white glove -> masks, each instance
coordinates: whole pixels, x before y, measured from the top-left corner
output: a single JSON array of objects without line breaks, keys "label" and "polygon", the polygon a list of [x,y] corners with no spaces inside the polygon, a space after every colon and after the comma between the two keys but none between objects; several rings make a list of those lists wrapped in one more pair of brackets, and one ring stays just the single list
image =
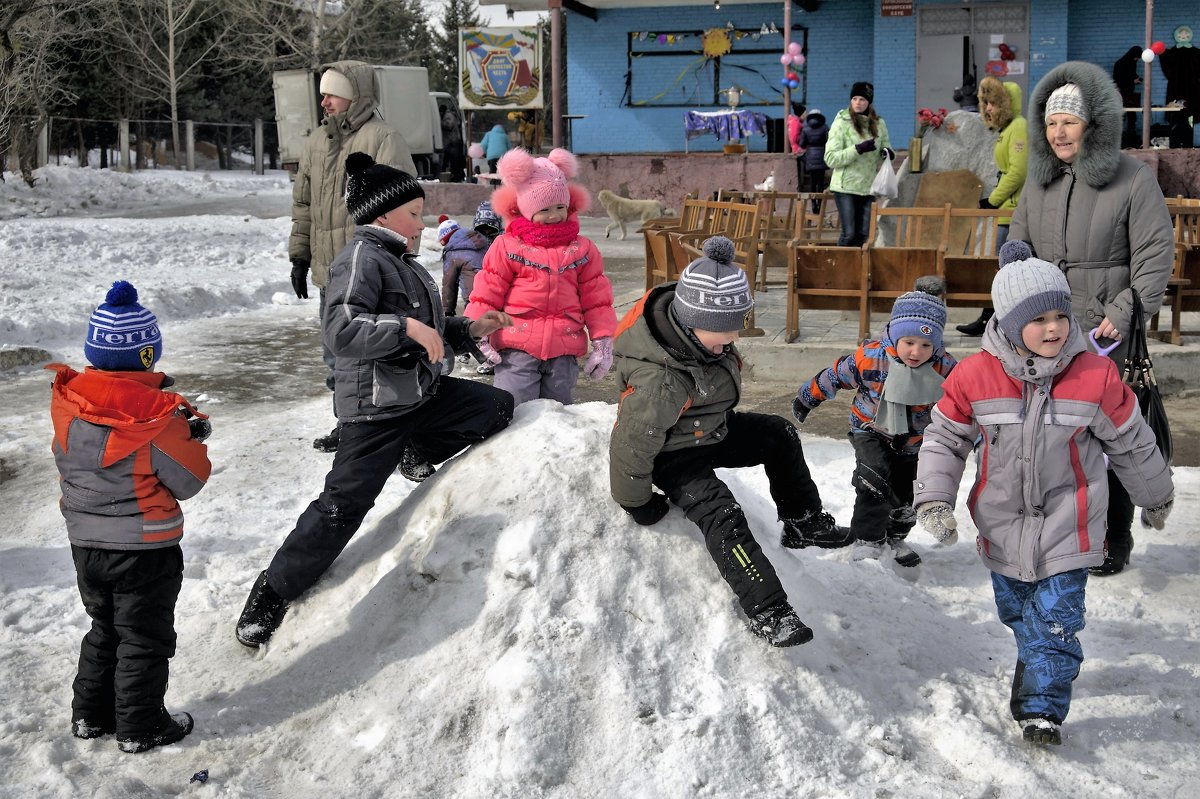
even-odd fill
[{"label": "white glove", "polygon": [[958,541],[957,523],[950,505],[943,501],[924,502],[916,508],[917,520],[923,528],[934,536],[938,543],[946,545],[953,545]]},{"label": "white glove", "polygon": [[1173,500],[1168,500],[1166,503],[1152,508],[1143,509],[1141,513],[1141,522],[1144,527],[1152,527],[1156,530],[1162,530],[1173,506]]}]

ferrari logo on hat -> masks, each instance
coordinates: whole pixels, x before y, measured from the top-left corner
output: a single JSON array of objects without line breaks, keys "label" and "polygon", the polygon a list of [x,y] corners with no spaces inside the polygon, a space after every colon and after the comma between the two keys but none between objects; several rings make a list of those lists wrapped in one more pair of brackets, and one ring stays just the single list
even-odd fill
[{"label": "ferrari logo on hat", "polygon": [[138,354],[141,362],[146,369],[150,369],[154,363],[154,346],[147,346],[140,349]]}]

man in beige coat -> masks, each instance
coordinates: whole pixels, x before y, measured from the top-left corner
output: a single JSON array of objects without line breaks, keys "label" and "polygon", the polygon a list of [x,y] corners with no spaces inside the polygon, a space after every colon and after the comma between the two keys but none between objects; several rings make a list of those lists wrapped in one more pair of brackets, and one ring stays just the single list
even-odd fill
[{"label": "man in beige coat", "polygon": [[[329,267],[337,254],[352,237],[355,226],[345,207],[345,160],[351,152],[365,152],[378,163],[390,165],[416,177],[416,169],[408,147],[402,136],[377,116],[377,91],[373,66],[359,61],[341,61],[326,65],[320,82],[321,104],[325,116],[318,128],[309,136],[301,157],[293,189],[292,226],[288,249],[292,266],[291,281],[298,298],[308,299],[307,276],[311,268],[313,283],[318,287],[323,307]],[[337,449],[339,434],[336,425],[331,433],[314,440],[314,448],[331,453]],[[326,386],[333,391],[333,356],[323,345],[323,358],[327,368]]]}]

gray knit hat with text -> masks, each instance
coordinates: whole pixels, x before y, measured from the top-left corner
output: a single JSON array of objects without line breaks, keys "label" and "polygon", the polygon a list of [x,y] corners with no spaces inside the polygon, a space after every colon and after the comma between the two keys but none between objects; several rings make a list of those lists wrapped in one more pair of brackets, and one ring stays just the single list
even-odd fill
[{"label": "gray knit hat with text", "polygon": [[1049,311],[1058,310],[1071,317],[1071,292],[1063,271],[1055,265],[1034,257],[1026,242],[1012,239],[1003,245],[1000,252],[1000,268],[993,280],[991,292],[998,325],[1011,344],[1022,345],[1022,329],[1033,319]]},{"label": "gray knit hat with text", "polygon": [[346,158],[346,177],[345,200],[348,213],[357,224],[369,224],[379,217],[415,199],[425,197],[424,192],[419,182],[412,176],[405,172],[383,164],[378,164],[369,154],[354,152]]},{"label": "gray knit hat with text", "polygon": [[676,286],[672,309],[678,321],[688,328],[717,332],[730,332],[744,329],[754,305],[753,294],[744,270],[732,263],[735,247],[727,237],[715,236],[706,241],[703,248],[704,256],[690,263],[683,272]]}]

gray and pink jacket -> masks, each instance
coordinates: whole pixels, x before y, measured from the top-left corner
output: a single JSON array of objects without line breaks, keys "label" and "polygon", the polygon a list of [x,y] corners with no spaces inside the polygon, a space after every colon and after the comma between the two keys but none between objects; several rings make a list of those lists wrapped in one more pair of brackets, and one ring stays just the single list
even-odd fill
[{"label": "gray and pink jacket", "polygon": [[196,495],[206,483],[211,471],[206,445],[192,438],[187,418],[190,414],[206,419],[179,394],[162,390],[168,376],[157,372],[108,372],[89,367],[81,373],[63,364],[50,364],[46,368],[56,373],[52,388],[51,411],[54,429],[53,451],[60,476],[61,508],[72,545],[96,549],[133,550],[174,546],[183,535],[183,514],[178,501]]},{"label": "gray and pink jacket", "polygon": [[984,564],[993,572],[1028,582],[1102,563],[1108,498],[1105,455],[1135,503],[1143,508],[1161,505],[1174,497],[1172,478],[1131,390],[1122,382],[1111,359],[1087,352],[1076,324],[1062,352],[1055,359],[1019,354],[1001,333],[994,317],[983,334],[983,351],[960,361],[943,385],[944,395],[934,408],[919,455],[913,506],[940,500],[954,507],[966,460],[979,437],[976,479],[967,499],[969,513],[979,531],[977,547]]}]

